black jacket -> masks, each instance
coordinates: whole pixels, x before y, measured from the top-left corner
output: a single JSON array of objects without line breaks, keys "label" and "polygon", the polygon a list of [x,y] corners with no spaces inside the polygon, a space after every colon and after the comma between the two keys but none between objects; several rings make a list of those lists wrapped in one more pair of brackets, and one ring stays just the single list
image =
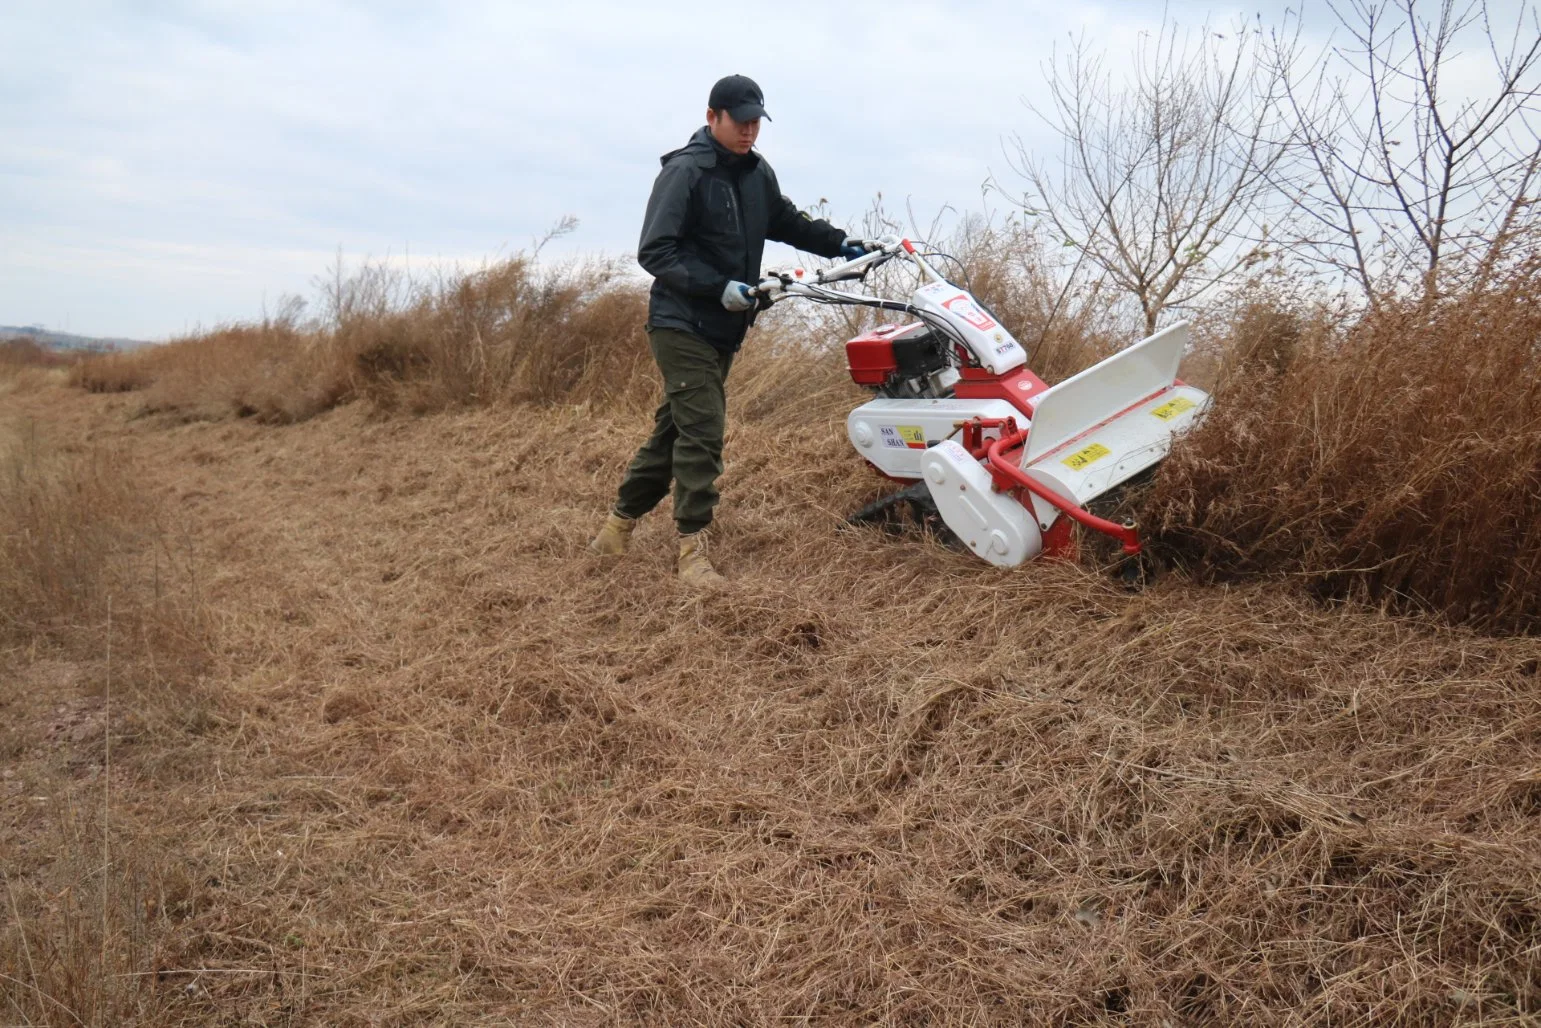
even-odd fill
[{"label": "black jacket", "polygon": [[737,155],[718,144],[704,125],[683,148],[665,154],[646,209],[637,260],[653,277],[647,327],[679,329],[697,335],[722,351],[737,351],[757,311],[732,312],[723,307],[720,299],[730,279],[752,284],[759,280],[765,240],[772,239],[827,258],[837,256],[846,234],[824,221],[811,219],[782,194],[772,168],[759,154]]}]

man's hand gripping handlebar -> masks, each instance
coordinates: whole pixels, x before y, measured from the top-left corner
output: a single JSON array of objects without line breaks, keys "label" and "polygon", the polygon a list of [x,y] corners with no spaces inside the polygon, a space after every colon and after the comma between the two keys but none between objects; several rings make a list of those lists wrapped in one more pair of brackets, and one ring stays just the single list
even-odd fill
[{"label": "man's hand gripping handlebar", "polygon": [[749,292],[757,298],[762,309],[789,296],[804,295],[807,287],[861,279],[873,268],[887,261],[904,250],[902,238],[895,236],[886,236],[877,240],[852,240],[866,248],[868,252],[859,257],[836,263],[826,268],[808,269],[799,267],[769,272]]}]

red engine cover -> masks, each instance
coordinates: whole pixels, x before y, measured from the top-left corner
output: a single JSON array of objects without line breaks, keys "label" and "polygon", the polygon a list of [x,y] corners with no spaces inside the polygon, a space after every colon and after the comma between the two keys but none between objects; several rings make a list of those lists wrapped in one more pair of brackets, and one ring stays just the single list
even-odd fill
[{"label": "red engine cover", "polygon": [[1035,411],[1039,396],[1049,388],[1042,380],[1024,366],[999,376],[993,375],[981,368],[965,367],[960,370],[961,377],[954,387],[954,396],[960,399],[1005,399],[1031,419]]},{"label": "red engine cover", "polygon": [[880,386],[898,369],[893,350],[893,339],[904,332],[919,326],[911,324],[882,326],[846,342],[848,369],[854,382],[860,385],[872,387]]}]

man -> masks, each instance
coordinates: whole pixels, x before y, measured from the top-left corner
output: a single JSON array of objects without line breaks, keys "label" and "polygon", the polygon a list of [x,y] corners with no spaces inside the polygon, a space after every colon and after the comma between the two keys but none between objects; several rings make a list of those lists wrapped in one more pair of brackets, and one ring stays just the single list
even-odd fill
[{"label": "man", "polygon": [[861,244],[823,220],[812,220],[781,194],[774,171],[753,148],[765,110],[762,90],[746,76],[734,75],[719,80],[710,91],[707,122],[684,147],[665,154],[646,210],[638,254],[640,265],[654,277],[646,329],[664,384],[664,399],[656,412],[652,433],[629,466],[608,520],[589,546],[597,554],[624,554],[637,520],[657,505],[674,485],[674,516],[679,535],[678,576],[691,585],[712,586],[722,582],[707,554],[707,533],[717,501],[725,425],[725,382],[731,363],[758,311],[750,286],[758,280],[765,240],[781,241],[824,257],[855,257],[865,252]]}]

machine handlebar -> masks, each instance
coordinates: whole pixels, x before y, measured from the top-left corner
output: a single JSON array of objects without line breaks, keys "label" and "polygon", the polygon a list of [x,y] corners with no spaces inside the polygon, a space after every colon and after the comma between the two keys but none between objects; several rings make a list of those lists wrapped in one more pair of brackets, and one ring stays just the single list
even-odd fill
[{"label": "machine handlebar", "polygon": [[869,252],[861,256],[820,269],[795,268],[768,273],[750,289],[750,295],[761,299],[763,304],[768,305],[791,296],[806,295],[807,287],[863,278],[868,271],[909,250],[904,239],[890,235],[877,240],[858,240],[860,244],[869,248]]}]

